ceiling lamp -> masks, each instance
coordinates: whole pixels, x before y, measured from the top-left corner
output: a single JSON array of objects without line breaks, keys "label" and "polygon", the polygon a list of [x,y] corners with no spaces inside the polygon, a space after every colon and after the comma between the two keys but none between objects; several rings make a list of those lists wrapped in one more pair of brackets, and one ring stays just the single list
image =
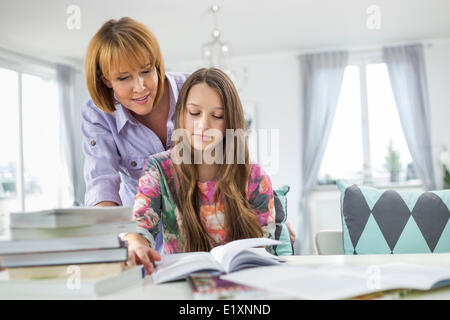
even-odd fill
[{"label": "ceiling lamp", "polygon": [[232,80],[239,91],[241,91],[246,84],[248,76],[247,70],[244,66],[241,77],[232,69],[231,56],[231,49],[230,44],[221,40],[221,33],[218,27],[218,13],[220,9],[219,5],[214,5],[209,9],[213,16],[214,22],[213,30],[211,34],[212,40],[203,44],[201,49],[203,64],[208,67],[213,67],[218,68],[225,72]]}]

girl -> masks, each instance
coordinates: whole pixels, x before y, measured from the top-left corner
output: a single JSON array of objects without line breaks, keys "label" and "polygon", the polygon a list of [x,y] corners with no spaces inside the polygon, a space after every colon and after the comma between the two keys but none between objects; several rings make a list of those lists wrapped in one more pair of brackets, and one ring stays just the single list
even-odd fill
[{"label": "girl", "polygon": [[[155,250],[155,240],[162,232],[163,246],[161,253],[165,254],[195,251],[208,251],[214,247],[236,239],[259,237],[274,238],[275,224],[274,198],[270,179],[258,164],[250,164],[248,149],[242,136],[238,134],[228,134],[231,128],[234,132],[245,129],[244,114],[238,94],[230,78],[218,68],[196,70],[185,82],[177,102],[175,117],[176,136],[173,147],[167,151],[149,157],[143,175],[140,180],[134,206],[134,215],[139,232],[125,235],[124,239],[128,241],[129,265],[143,264],[150,275],[153,271],[153,262],[161,259],[160,252]],[[209,155],[222,161],[206,161]],[[162,221],[162,228],[157,227]],[[244,149],[241,154],[239,148]],[[229,151],[232,156],[230,162]]]}]

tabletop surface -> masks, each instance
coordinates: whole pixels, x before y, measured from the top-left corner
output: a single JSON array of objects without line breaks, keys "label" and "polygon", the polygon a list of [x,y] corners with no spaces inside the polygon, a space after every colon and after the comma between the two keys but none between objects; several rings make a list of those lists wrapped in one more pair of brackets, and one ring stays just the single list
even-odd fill
[{"label": "tabletop surface", "polygon": [[[414,254],[374,255],[308,255],[288,256],[282,257],[287,261],[287,265],[297,266],[329,265],[331,264],[338,265],[373,265],[396,262],[417,264],[450,268],[450,253],[439,253],[437,254]],[[150,276],[147,276],[139,283],[94,299],[111,300],[187,300],[192,299],[192,295],[191,290],[187,282],[183,280],[155,285]],[[415,293],[408,296],[407,299],[450,299],[450,286],[432,290],[425,293]],[[74,297],[67,298],[47,295],[13,296],[9,294],[0,294],[0,299],[78,299]],[[269,300],[274,298],[274,296],[263,296],[259,298]],[[295,297],[282,297],[278,299],[295,299]],[[84,296],[80,299],[86,299]]]}]

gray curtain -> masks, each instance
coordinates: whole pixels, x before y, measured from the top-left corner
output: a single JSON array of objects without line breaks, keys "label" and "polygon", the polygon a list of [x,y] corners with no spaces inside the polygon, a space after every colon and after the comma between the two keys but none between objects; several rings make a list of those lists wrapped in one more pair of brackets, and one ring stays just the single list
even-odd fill
[{"label": "gray curtain", "polygon": [[418,44],[404,46],[388,47],[383,48],[383,58],[386,63],[394,96],[398,109],[400,119],[405,137],[416,171],[424,186],[428,190],[435,189],[436,185],[433,162],[431,139],[431,121],[430,108],[423,45]]},{"label": "gray curtain", "polygon": [[348,61],[348,52],[338,51],[340,52],[330,52],[310,54],[306,54],[299,57],[301,66],[301,77],[303,85],[303,116],[302,131],[303,135],[302,164],[302,187],[300,203],[300,220],[298,233],[300,254],[312,254],[312,238],[308,216],[307,207],[307,197],[315,184],[318,176],[322,159],[324,155],[339,97],[343,79],[344,71]]},{"label": "gray curtain", "polygon": [[81,151],[80,134],[80,129],[77,124],[80,117],[79,110],[75,105],[75,98],[74,94],[75,86],[75,78],[76,70],[68,66],[62,65],[57,65],[57,81],[59,88],[60,114],[61,126],[63,158],[65,162],[65,166],[69,173],[70,185],[73,201],[72,205],[77,206],[82,205],[84,200],[85,186],[83,178],[83,156]]}]

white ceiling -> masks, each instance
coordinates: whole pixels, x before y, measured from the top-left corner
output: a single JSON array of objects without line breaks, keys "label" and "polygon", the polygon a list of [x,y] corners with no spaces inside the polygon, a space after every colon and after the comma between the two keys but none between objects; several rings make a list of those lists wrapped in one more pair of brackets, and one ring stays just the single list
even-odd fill
[{"label": "white ceiling", "polygon": [[[227,0],[57,0],[0,0],[0,47],[48,60],[73,60],[82,61],[89,40],[102,24],[109,19],[130,16],[146,24],[157,36],[167,63],[200,58],[200,46],[209,39],[213,24],[213,19],[209,9],[212,4],[219,4],[221,8],[218,21],[223,40],[231,42],[234,56],[267,52],[286,51],[332,47],[372,45],[393,42],[443,38],[450,38],[450,0]],[[70,30],[65,26],[69,15],[65,12],[70,5],[78,5],[81,11],[81,28],[77,30]],[[381,16],[381,28],[377,30],[369,30],[366,25],[368,15],[366,11],[369,5],[379,5]]]}]

